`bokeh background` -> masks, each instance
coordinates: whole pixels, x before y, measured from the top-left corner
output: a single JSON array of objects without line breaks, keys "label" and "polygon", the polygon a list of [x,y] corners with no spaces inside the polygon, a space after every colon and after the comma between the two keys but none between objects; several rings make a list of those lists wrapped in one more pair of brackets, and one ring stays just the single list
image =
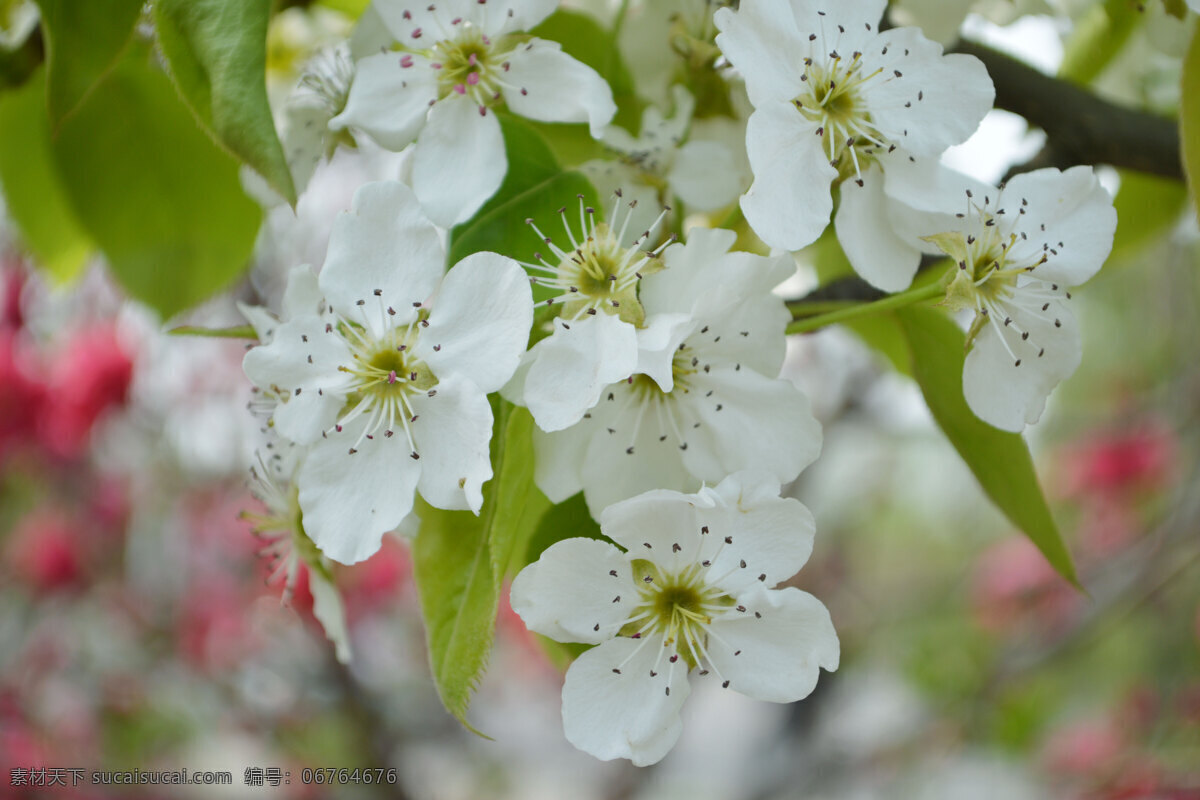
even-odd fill
[{"label": "bokeh background", "polygon": [[[1072,590],[992,507],[931,420],[918,391],[844,329],[828,330],[792,340],[785,374],[809,393],[826,432],[823,456],[789,491],[813,508],[819,526],[815,556],[794,581],[827,603],[842,640],[843,662],[804,703],[777,707],[727,693],[696,692],[684,710],[684,738],[660,765],[646,769],[595,761],[564,742],[559,717],[560,670],[507,607],[501,610],[493,658],[470,715],[493,742],[468,733],[442,710],[431,682],[403,531],[363,565],[336,568],[356,657],[339,665],[313,614],[305,579],[288,591],[240,512],[257,508],[245,479],[260,437],[237,341],[168,336],[155,314],[124,298],[99,261],[71,286],[58,286],[26,258],[11,222],[0,227],[0,797],[127,797],[120,787],[27,790],[10,785],[10,770],[39,768],[227,770],[234,786],[145,789],[153,797],[405,797],[424,800],[673,798],[727,800],[914,798],[1200,799],[1200,320],[1200,233],[1179,187],[1163,182],[1151,225],[1120,231],[1113,257],[1076,299],[1085,337],[1084,364],[1052,397],[1046,415],[1030,434],[1039,473],[1088,593]],[[240,322],[233,302],[272,296],[293,263],[320,263],[330,222],[365,177],[397,169],[390,155],[342,152],[316,176],[296,215],[279,208],[268,217],[250,279],[180,321],[216,326]],[[1104,96],[1144,108],[1172,109],[1178,101],[1179,57],[1188,32],[1153,4],[1135,39],[1094,85]],[[1084,3],[1003,26],[972,16],[966,32],[1054,73]],[[308,54],[349,31],[348,19],[318,7],[285,12],[273,22],[270,69],[275,90],[287,92]],[[1038,151],[1041,140],[1018,117],[995,111],[975,139],[947,156],[953,164],[991,181]],[[330,788],[301,782],[304,767],[393,768],[397,785]],[[291,783],[244,786],[247,767],[286,770]],[[801,294],[815,281],[809,255],[802,252],[786,292]],[[1103,171],[1107,187],[1119,192],[1152,179]]]}]

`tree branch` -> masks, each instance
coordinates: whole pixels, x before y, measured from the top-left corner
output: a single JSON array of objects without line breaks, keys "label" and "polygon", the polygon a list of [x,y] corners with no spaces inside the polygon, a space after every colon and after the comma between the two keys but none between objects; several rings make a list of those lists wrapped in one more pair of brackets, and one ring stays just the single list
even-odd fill
[{"label": "tree branch", "polygon": [[981,59],[992,78],[996,89],[996,106],[1024,117],[1030,124],[1041,128],[1047,133],[1049,150],[1056,166],[1063,168],[1080,164],[1109,164],[1115,167],[1131,169],[1183,181],[1178,128],[1170,119],[1116,105],[1064,80],[1048,76],[1012,57],[975,42],[960,40],[949,52],[965,53]]}]

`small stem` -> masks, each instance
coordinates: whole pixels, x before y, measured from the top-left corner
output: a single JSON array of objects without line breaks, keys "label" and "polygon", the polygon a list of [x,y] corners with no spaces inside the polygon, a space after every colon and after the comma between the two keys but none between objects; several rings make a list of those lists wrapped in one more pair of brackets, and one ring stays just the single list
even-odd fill
[{"label": "small stem", "polygon": [[795,319],[800,319],[863,304],[863,301],[848,299],[830,299],[828,300],[796,300],[787,303],[788,307]]},{"label": "small stem", "polygon": [[629,0],[622,0],[615,17],[612,32],[613,45],[614,51],[617,47],[617,42],[627,14],[629,4]]},{"label": "small stem", "polygon": [[892,295],[876,301],[798,319],[789,324],[786,330],[788,334],[809,332],[833,324],[903,307],[940,296],[945,293],[945,288],[938,281],[926,286]]}]

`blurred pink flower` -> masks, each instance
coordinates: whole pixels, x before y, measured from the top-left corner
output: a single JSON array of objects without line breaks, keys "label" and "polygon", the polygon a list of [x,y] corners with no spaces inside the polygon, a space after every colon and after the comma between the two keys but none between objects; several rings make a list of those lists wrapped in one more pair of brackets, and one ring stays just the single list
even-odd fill
[{"label": "blurred pink flower", "polygon": [[6,544],[5,561],[15,577],[38,592],[51,592],[73,588],[82,583],[85,576],[85,547],[76,522],[55,509],[36,509],[20,520],[11,533]]},{"label": "blurred pink flower", "polygon": [[56,456],[71,457],[79,455],[86,446],[92,427],[107,410],[125,403],[133,373],[133,360],[117,338],[115,329],[109,325],[77,331],[51,366],[47,398],[40,430],[44,443]]},{"label": "blurred pink flower", "polygon": [[1171,480],[1175,458],[1175,447],[1170,433],[1162,424],[1151,421],[1131,430],[1098,433],[1067,448],[1063,455],[1063,492],[1069,496],[1088,494],[1102,495],[1116,491],[1160,488]]},{"label": "blurred pink flower", "polygon": [[976,564],[972,588],[972,610],[977,623],[985,629],[1002,632],[1026,623],[1036,624],[1043,634],[1053,635],[1067,623],[1080,602],[1081,596],[1055,572],[1045,558],[1029,540],[1020,536],[1012,536],[996,543],[985,550]]},{"label": "blurred pink flower", "polygon": [[0,458],[20,445],[29,442],[47,394],[47,388],[33,372],[33,368],[18,345],[18,337],[15,332],[7,330],[0,326]]}]

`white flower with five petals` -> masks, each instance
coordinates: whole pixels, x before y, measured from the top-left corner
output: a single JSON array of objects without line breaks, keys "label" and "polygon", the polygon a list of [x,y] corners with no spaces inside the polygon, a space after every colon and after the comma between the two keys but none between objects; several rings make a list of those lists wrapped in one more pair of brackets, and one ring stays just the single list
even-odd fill
[{"label": "white flower with five petals", "polygon": [[352,126],[364,131],[383,146],[398,151],[416,140],[412,166],[412,186],[431,220],[446,228],[470,218],[499,187],[507,170],[504,142],[494,110],[501,102],[512,112],[542,122],[586,122],[597,138],[616,111],[610,88],[594,70],[562,52],[560,44],[519,34],[537,25],[556,8],[558,0],[375,0],[373,6],[400,48],[360,59],[345,110],[329,123],[334,130]]},{"label": "white flower with five petals", "polygon": [[[735,471],[757,466],[780,483],[793,480],[820,453],[821,431],[806,397],[790,382],[778,378],[785,352],[785,328],[790,316],[782,300],[771,292],[794,269],[790,257],[768,258],[729,250],[737,236],[728,230],[692,229],[688,243],[667,248],[662,257],[664,269],[642,279],[639,299],[646,321],[636,332],[636,362],[628,376],[608,385],[597,394],[598,401],[573,426],[552,432],[535,431],[535,481],[548,498],[557,503],[582,490],[594,517],[608,505],[654,488],[694,490],[704,481],[714,483]],[[553,385],[536,384],[531,380],[526,383],[525,399],[532,408],[536,394],[554,391]]]},{"label": "white flower with five petals", "polygon": [[[896,28],[881,33],[876,27],[887,4],[883,0],[747,0],[735,11],[721,8],[715,16],[718,46],[743,76],[754,110],[747,124],[746,145],[755,181],[740,201],[747,220],[763,241],[773,247],[794,251],[814,241],[827,226],[833,205],[829,185],[840,179],[843,193],[838,215],[871,212],[848,198],[859,188],[880,180],[891,162],[914,156],[936,156],[951,145],[965,141],[992,106],[995,91],[985,68],[975,57],[943,54],[941,46],[926,39],[917,28]],[[902,281],[861,272],[867,281],[888,292],[903,289],[912,279],[911,273]]]},{"label": "white flower with five petals", "polygon": [[897,185],[897,198],[887,203],[882,221],[892,245],[874,252],[879,263],[916,248],[948,254],[958,266],[948,286],[946,306],[973,312],[963,377],[963,392],[970,407],[983,421],[1014,433],[1039,420],[1051,389],[1074,372],[1082,358],[1082,341],[1070,306],[1071,288],[1088,280],[1100,269],[1111,250],[1117,219],[1112,199],[1089,167],[1078,166],[1063,172],[1049,168],[1015,176],[1002,188],[987,185],[930,161],[919,161],[889,174],[888,186]]},{"label": "white flower with five petals", "polygon": [[762,701],[793,702],[811,694],[821,669],[836,670],[841,649],[827,608],[813,596],[795,588],[773,589],[800,569],[811,554],[814,535],[813,517],[798,500],[778,498],[780,485],[761,473],[743,472],[692,495],[657,489],[609,507],[601,514],[601,530],[620,547],[594,539],[572,538],[554,544],[514,579],[511,592],[512,606],[530,629],[559,641],[599,645],[574,660],[565,677],[562,712],[566,736],[575,746],[603,760],[626,757],[639,766],[657,762],[673,747],[681,731],[679,711],[690,690],[689,673]]},{"label": "white flower with five petals", "polygon": [[436,227],[423,216],[410,188],[395,182],[378,182],[359,188],[351,209],[337,218],[319,283],[323,300],[298,310],[276,328],[270,343],[250,350],[243,365],[254,384],[288,397],[276,407],[272,422],[280,435],[312,449],[296,477],[306,532],[328,557],[349,564],[374,554],[386,532],[396,527],[412,509],[414,490],[436,508],[480,510],[483,484],[492,474],[489,455],[492,415],[486,396],[509,380],[525,347],[532,319],[532,302],[526,275],[513,260],[486,251],[466,257],[442,278],[445,255]]}]

